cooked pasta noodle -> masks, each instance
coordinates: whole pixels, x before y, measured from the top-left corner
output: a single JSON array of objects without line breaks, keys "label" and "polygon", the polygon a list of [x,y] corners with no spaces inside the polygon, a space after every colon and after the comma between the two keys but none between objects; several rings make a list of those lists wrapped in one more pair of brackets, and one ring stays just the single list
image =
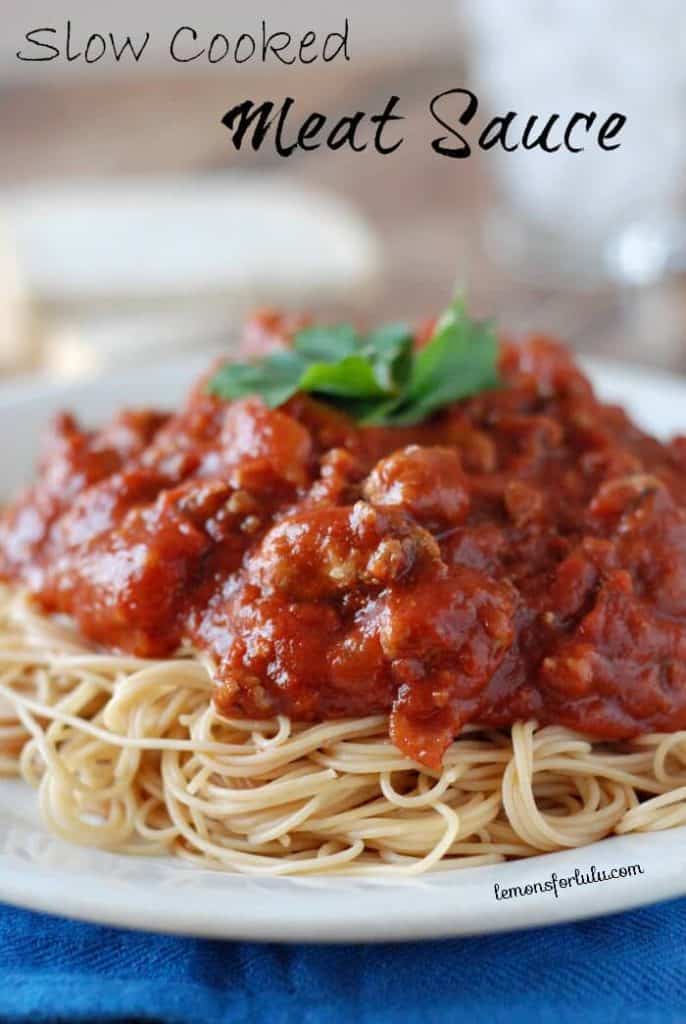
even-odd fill
[{"label": "cooked pasta noodle", "polygon": [[589,843],[614,833],[655,830],[686,824],[686,733],[650,735],[620,744],[599,744],[563,727],[518,723],[507,733],[470,727],[448,748],[440,774],[407,759],[390,743],[385,715],[305,725],[281,717],[267,722],[226,718],[213,709],[211,669],[189,651],[172,660],[149,661],[87,649],[68,624],[38,614],[23,595],[5,590],[0,609],[0,774],[19,774],[38,789],[41,814],[52,832],[71,842],[137,855],[175,854],[205,866],[239,872],[277,874],[324,873],[408,875],[491,863]]}]

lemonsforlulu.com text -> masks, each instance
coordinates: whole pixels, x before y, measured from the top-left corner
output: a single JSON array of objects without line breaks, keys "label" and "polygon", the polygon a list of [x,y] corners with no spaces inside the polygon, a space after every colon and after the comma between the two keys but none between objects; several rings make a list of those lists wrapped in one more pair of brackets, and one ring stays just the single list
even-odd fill
[{"label": "lemonsforlulu.com text", "polygon": [[559,898],[562,891],[580,886],[591,885],[645,874],[645,870],[639,863],[626,866],[621,866],[600,870],[593,866],[585,870],[578,868],[571,875],[560,875],[553,871],[546,879],[525,884],[506,887],[502,887],[496,882],[493,887],[496,901],[516,899],[528,896],[546,894]]}]

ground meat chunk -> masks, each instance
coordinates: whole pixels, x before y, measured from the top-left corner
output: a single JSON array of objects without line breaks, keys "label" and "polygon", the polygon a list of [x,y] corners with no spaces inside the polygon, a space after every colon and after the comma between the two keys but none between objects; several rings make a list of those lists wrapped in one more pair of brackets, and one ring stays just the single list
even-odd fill
[{"label": "ground meat chunk", "polygon": [[352,507],[320,508],[285,518],[266,535],[257,553],[250,559],[248,570],[264,592],[278,592],[300,601],[339,595],[358,585],[385,585],[406,578],[431,563],[440,561],[439,548],[431,535],[398,510],[378,510],[362,501]]},{"label": "ground meat chunk", "polygon": [[438,531],[458,525],[467,517],[470,503],[468,482],[463,472],[460,458],[456,449],[411,445],[386,457],[377,464],[365,483],[363,490],[365,497],[375,506],[403,508],[427,529]]}]

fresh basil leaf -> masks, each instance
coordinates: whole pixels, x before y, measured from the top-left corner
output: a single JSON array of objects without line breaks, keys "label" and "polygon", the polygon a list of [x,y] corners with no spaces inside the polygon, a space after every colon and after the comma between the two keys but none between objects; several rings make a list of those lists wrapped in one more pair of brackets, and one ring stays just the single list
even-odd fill
[{"label": "fresh basil leaf", "polygon": [[297,333],[293,342],[295,351],[308,361],[317,363],[321,362],[334,363],[356,353],[359,347],[359,338],[353,327],[347,323],[329,326],[316,326],[305,328]]},{"label": "fresh basil leaf", "polygon": [[403,393],[393,401],[384,403],[366,417],[366,423],[384,423],[390,425],[409,425],[426,419],[441,407],[497,385],[498,381],[497,366],[498,342],[491,324],[474,322],[467,316],[462,300],[455,300],[437,324],[434,334],[426,346],[415,355],[409,380]]},{"label": "fresh basil leaf", "polygon": [[227,399],[256,394],[272,407],[282,404],[298,391],[310,392],[325,399],[363,424],[407,425],[422,421],[444,406],[497,385],[497,340],[491,324],[472,321],[461,299],[455,299],[438,322],[433,335],[425,347],[418,351],[414,349],[412,332],[405,324],[391,324],[360,337],[350,324],[308,328],[295,335],[294,349],[271,354],[256,364],[225,364],[207,385],[211,392]]},{"label": "fresh basil leaf", "polygon": [[361,354],[347,357],[336,363],[313,363],[305,370],[300,380],[300,390],[355,399],[386,397],[387,393],[379,384],[372,364]]},{"label": "fresh basil leaf", "polygon": [[498,340],[491,324],[472,321],[466,314],[460,299],[449,308],[439,322],[433,337],[416,357],[407,391],[408,400],[417,404],[422,418],[441,406],[495,386],[498,381],[497,366]]},{"label": "fresh basil leaf", "polygon": [[234,399],[251,395],[259,395],[269,407],[274,408],[284,403],[298,391],[300,380],[306,365],[302,357],[293,351],[285,351],[271,354],[261,362],[253,364],[235,363],[228,363],[221,367],[208,384],[208,391],[226,400]]},{"label": "fresh basil leaf", "polygon": [[391,393],[398,393],[406,383],[411,372],[413,353],[413,335],[408,326],[401,323],[385,325],[369,333],[364,339],[362,348],[363,352],[372,362],[375,368],[377,379],[382,388]]}]

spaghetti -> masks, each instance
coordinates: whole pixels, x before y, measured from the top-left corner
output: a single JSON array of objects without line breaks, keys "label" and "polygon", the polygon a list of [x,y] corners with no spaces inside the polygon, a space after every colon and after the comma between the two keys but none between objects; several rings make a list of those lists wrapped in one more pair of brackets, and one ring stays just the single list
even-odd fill
[{"label": "spaghetti", "polygon": [[405,757],[389,740],[386,715],[299,725],[284,716],[264,721],[225,717],[212,704],[213,682],[209,666],[191,652],[156,662],[87,648],[69,623],[43,616],[20,591],[5,589],[0,602],[0,774],[19,774],[38,789],[41,813],[50,830],[68,841],[136,855],[174,854],[207,867],[247,873],[285,875],[323,873],[406,875],[491,863],[590,843],[613,833],[658,830],[686,823],[686,732],[647,735],[621,744],[601,744],[563,727],[519,721],[507,732],[468,726],[444,754],[442,769],[434,771]]}]

